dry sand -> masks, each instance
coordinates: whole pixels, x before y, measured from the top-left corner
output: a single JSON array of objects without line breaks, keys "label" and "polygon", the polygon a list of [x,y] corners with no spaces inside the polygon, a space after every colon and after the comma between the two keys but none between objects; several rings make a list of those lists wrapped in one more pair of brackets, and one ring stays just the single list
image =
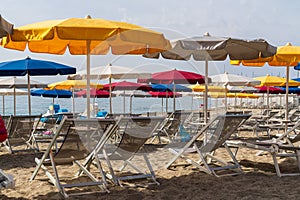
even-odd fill
[{"label": "dry sand", "polygon": [[[245,173],[235,176],[217,177],[206,174],[191,166],[180,166],[169,170],[163,169],[163,165],[167,162],[170,156],[164,148],[158,153],[149,155],[156,172],[157,178],[161,185],[151,185],[147,187],[134,187],[124,188],[117,186],[109,185],[110,194],[105,194],[101,193],[72,197],[70,199],[135,199],[194,199],[299,199],[300,189],[300,177],[296,176],[292,177],[284,177],[280,178],[276,176],[273,164],[270,155],[256,156],[257,151],[246,149],[241,149],[237,157]],[[29,179],[35,167],[34,154],[8,154],[5,148],[1,148],[0,153],[0,169],[7,173],[14,175],[16,183],[15,189],[2,189],[0,199],[61,199],[57,189],[49,183],[44,174],[40,172],[36,180],[29,182]],[[281,168],[287,171],[295,170],[295,161],[288,159],[281,159]],[[64,169],[64,175],[72,174],[77,169],[74,165]],[[225,157],[224,150],[221,149],[218,153],[221,157]],[[97,188],[92,188],[93,192]]]}]

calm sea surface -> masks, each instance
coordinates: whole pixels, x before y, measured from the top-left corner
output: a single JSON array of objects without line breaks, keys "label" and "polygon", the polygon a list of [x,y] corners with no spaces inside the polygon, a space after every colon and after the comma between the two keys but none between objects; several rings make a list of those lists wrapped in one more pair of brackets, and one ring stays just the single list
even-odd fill
[{"label": "calm sea surface", "polygon": [[[136,98],[132,97],[132,113],[160,112],[166,111],[166,104],[168,104],[168,111],[173,111],[173,100],[171,97],[166,103],[166,99],[156,98]],[[53,100],[52,98],[48,98],[31,96],[31,110],[32,114],[38,114],[45,113],[50,105],[52,104]],[[202,103],[202,99],[194,99],[190,96],[185,96],[176,99],[176,109],[184,110],[199,109],[199,107]],[[3,98],[0,99],[0,113],[3,115],[9,115],[13,114],[14,110],[14,100],[13,96],[4,96],[4,114],[3,111]],[[16,111],[17,115],[24,115],[28,114],[28,96],[17,96],[16,104],[17,102]],[[120,96],[112,98],[113,106],[113,113],[124,113],[124,97]],[[72,98],[65,99],[59,98],[55,98],[53,103],[59,104],[61,108],[65,108],[72,112]],[[103,98],[95,99],[91,98],[91,103],[96,102],[99,108],[104,110],[109,111],[109,98]],[[85,111],[86,105],[86,98],[75,98],[75,112],[81,113]],[[125,112],[130,112],[130,98],[125,96]]]}]

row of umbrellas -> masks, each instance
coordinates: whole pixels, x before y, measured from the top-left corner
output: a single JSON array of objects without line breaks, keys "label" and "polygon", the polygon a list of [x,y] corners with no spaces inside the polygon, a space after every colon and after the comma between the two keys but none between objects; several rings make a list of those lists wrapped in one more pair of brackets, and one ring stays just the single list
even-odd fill
[{"label": "row of umbrellas", "polygon": [[[202,75],[191,72],[183,71],[174,69],[169,71],[161,72],[152,74],[152,77],[148,79],[139,79],[139,82],[152,83],[184,83],[182,84],[191,83],[204,83],[204,78]],[[123,76],[127,78],[143,77],[150,76],[151,74],[143,73],[129,68],[109,65],[105,67],[99,67],[98,70],[94,70],[92,77],[94,78],[105,77],[103,78],[111,77],[119,79]],[[250,78],[226,73],[210,77],[216,82],[226,86],[235,86],[256,85],[260,83],[260,81]],[[31,75],[41,73],[41,71],[37,72],[31,71],[36,66],[44,66],[51,68],[45,65],[46,61],[35,60],[28,58],[24,60],[5,62],[2,68],[3,72],[14,74],[13,70],[9,70],[9,68],[16,69],[15,65],[24,66],[24,69],[19,69],[18,72],[23,73],[27,69]],[[50,89],[82,89],[86,88],[86,82],[78,80],[68,80],[48,85]],[[144,85],[143,86],[128,82],[116,82],[118,83],[108,84],[103,88],[109,91],[109,88],[114,89],[116,87],[120,90],[130,89],[134,90],[138,88],[142,90],[151,90]],[[170,90],[168,91],[174,91],[174,96],[177,91],[190,91],[189,88],[176,84],[156,84],[152,86],[152,90],[161,91]],[[10,85],[15,87],[16,86],[20,87],[29,86],[28,83],[17,83],[15,78],[13,82],[5,80],[5,86]],[[266,76],[268,84],[274,85],[274,80],[281,84],[285,79],[277,77],[276,79]],[[200,90],[205,91],[205,86],[201,85],[195,85],[192,89],[195,91]],[[86,75],[83,71],[83,74],[77,74],[69,77],[72,78],[85,77]],[[38,86],[34,81],[30,83],[32,87],[44,87],[40,82]],[[90,87],[99,89],[100,85],[92,82]],[[46,91],[53,97],[53,91]],[[62,65],[58,64],[57,68],[61,69]],[[63,68],[68,69],[72,67],[63,66]],[[51,66],[55,63],[49,62]],[[103,70],[99,73],[100,68]],[[215,86],[207,86],[211,88]],[[261,81],[264,83],[267,81]],[[1,88],[1,81],[0,86]]]},{"label": "row of umbrellas", "polygon": [[[205,61],[205,88],[208,84],[208,61],[220,61],[224,60],[229,56],[231,60],[262,60],[271,58],[271,61],[275,61],[282,62],[287,68],[287,80],[289,76],[288,68],[296,62],[300,62],[300,50],[290,45],[277,48],[271,45],[263,39],[249,40],[237,39],[226,37],[213,37],[208,33],[200,37],[193,37],[169,42],[162,34],[139,26],[122,22],[118,22],[101,19],[92,19],[89,15],[84,19],[78,18],[74,18],[62,20],[55,20],[45,21],[27,25],[13,29],[13,35],[11,31],[6,31],[8,35],[2,39],[1,43],[2,47],[25,51],[27,45],[30,51],[38,53],[64,54],[67,48],[72,55],[87,55],[87,60],[86,64],[87,78],[86,80],[88,92],[87,109],[89,115],[90,67],[90,54],[107,54],[110,49],[113,54],[121,55],[128,54],[142,54],[148,58],[157,58],[161,57],[174,60],[186,60],[193,59],[197,61]],[[207,94],[205,91],[204,105],[206,116],[207,110]],[[0,28],[5,31],[5,25]],[[286,87],[288,95],[288,83]]]},{"label": "row of umbrellas", "polygon": [[[74,68],[56,63],[26,58],[26,59],[0,63],[2,74],[12,75],[23,74],[29,73],[27,74],[37,75],[44,74],[43,70],[46,71],[50,69],[56,69],[51,71],[52,74],[58,73],[63,74],[73,73]],[[169,71],[154,73],[151,78],[138,80],[139,82],[152,83],[173,83],[175,84],[163,85],[155,85],[155,90],[166,90],[158,87],[169,87],[168,90],[174,90],[174,96],[177,91],[182,91],[186,90],[186,87],[180,88],[178,84],[176,87],[175,83],[204,83],[204,78],[202,75],[191,72],[183,71],[174,69]],[[148,77],[152,74],[145,73],[129,68],[109,65],[105,67],[93,68],[92,78],[110,78],[110,83],[112,77],[116,79],[127,78]],[[229,85],[257,85],[260,81],[245,77],[244,77],[227,73],[211,77],[216,82],[220,83],[226,87]],[[73,88],[80,89],[86,88],[86,82],[77,80],[75,84],[71,80],[67,82],[59,82],[55,84],[50,84],[48,88],[52,89],[54,88],[59,89],[69,89]],[[26,86],[42,87],[37,85],[33,82],[28,85],[28,82],[22,85],[18,84],[11,84],[16,85],[23,87]],[[84,72],[80,75],[79,73],[70,77],[78,78],[78,76],[85,77],[87,76]],[[135,85],[130,88],[129,87],[127,82],[125,89],[137,89]],[[282,84],[283,80],[278,77],[275,82]],[[273,82],[267,81],[269,85],[274,85],[274,77]],[[90,83],[92,88],[98,85],[94,83]],[[122,86],[118,82],[118,88],[122,90]],[[107,84],[112,88],[116,87],[112,84]],[[139,88],[143,90],[148,90],[145,88]],[[103,69],[99,74],[100,68]],[[174,88],[170,88],[171,85]],[[109,90],[109,87],[105,89]]]}]

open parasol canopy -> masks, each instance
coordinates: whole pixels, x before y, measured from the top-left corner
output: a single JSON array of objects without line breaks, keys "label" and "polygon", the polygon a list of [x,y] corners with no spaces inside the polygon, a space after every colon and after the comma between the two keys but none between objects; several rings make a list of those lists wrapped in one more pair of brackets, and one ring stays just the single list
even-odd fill
[{"label": "open parasol canopy", "polygon": [[[16,88],[27,88],[27,89],[29,92],[31,87],[32,88],[42,88],[47,86],[46,84],[36,81],[31,80],[30,83],[32,84],[28,84],[28,79],[26,80],[25,78],[21,77],[22,78],[13,77],[11,78],[0,79],[0,88],[12,88],[15,92],[16,90]],[[18,94],[14,94],[14,115],[16,115],[16,95]],[[29,111],[31,111],[31,107],[29,102],[28,101]],[[25,93],[30,96],[30,92]],[[29,97],[28,100],[30,99]]]},{"label": "open parasol canopy", "polygon": [[16,112],[16,96],[19,95],[26,95],[28,94],[27,91],[21,89],[11,88],[1,88],[0,90],[0,94],[2,97],[2,114],[5,115],[5,96],[14,96],[14,115]]},{"label": "open parasol canopy", "polygon": [[[276,53],[276,47],[272,46],[266,41],[262,39],[248,40],[238,39],[227,37],[212,37],[209,33],[205,33],[204,36],[198,37],[194,37],[182,39],[171,41],[172,49],[159,53],[147,54],[143,56],[150,58],[159,58],[160,56],[167,59],[178,60],[188,60],[193,59],[197,61],[205,61],[205,85],[208,85],[208,61],[222,61],[229,57],[233,60],[243,60],[255,59],[260,57],[264,58],[272,56]],[[205,92],[204,99],[204,116],[206,122],[207,120],[207,109],[208,105],[207,98],[207,92]],[[207,87],[204,91],[208,91]]]},{"label": "open parasol canopy", "polygon": [[14,34],[3,38],[0,44],[6,48],[24,51],[27,45],[30,52],[57,54],[61,55],[65,53],[68,48],[71,55],[86,55],[87,57],[86,65],[87,77],[86,81],[87,83],[87,116],[90,117],[90,99],[89,95],[90,89],[90,55],[107,54],[111,49],[111,53],[117,55],[134,54],[134,55],[158,52],[164,50],[171,48],[169,41],[165,38],[163,34],[143,27],[132,24],[102,19],[98,18],[92,19],[90,15],[85,18],[71,18],[59,20],[51,20],[39,22],[19,27],[14,29]]},{"label": "open parasol canopy", "polygon": [[[205,78],[203,75],[192,72],[174,69],[172,70],[165,71],[154,73],[153,73],[149,79],[138,79],[138,82],[141,83],[163,84],[173,84],[172,94],[175,95],[176,93],[176,84],[190,84],[203,83],[205,82]],[[174,95],[173,102],[173,108],[174,112],[176,110],[175,105],[175,97]]]},{"label": "open parasol canopy", "polygon": [[7,21],[0,15],[0,38],[1,38],[8,35],[8,34],[12,34],[13,32],[13,24],[12,24]]},{"label": "open parasol canopy", "polygon": [[[297,66],[300,61],[300,46],[292,46],[291,43],[287,43],[285,46],[281,46],[277,48],[276,54],[269,58],[259,58],[254,60],[250,60],[244,61],[246,60],[239,59],[235,61],[232,61],[232,65],[233,64],[239,65],[241,63],[246,66],[262,66],[266,64],[266,63],[271,66],[285,66],[286,68],[286,80],[284,86],[285,84],[286,90],[286,97],[285,95],[286,101],[286,107],[285,120],[288,121],[288,103],[289,86],[293,85],[290,85],[289,76],[289,68],[292,67]],[[286,123],[285,130],[287,130],[287,125]]]},{"label": "open parasol canopy", "polygon": [[30,80],[30,76],[35,76],[56,75],[62,75],[75,74],[76,72],[76,68],[62,64],[50,61],[32,59],[28,57],[25,59],[9,61],[8,61],[0,63],[0,76],[23,76],[27,75],[28,101],[28,105],[29,115],[31,115],[31,110],[30,89],[31,82]]}]

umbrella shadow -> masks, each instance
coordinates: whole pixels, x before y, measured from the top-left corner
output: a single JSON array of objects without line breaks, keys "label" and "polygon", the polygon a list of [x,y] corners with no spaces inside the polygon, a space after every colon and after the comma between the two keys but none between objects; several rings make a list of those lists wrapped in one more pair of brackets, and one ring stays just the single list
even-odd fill
[{"label": "umbrella shadow", "polygon": [[[176,199],[223,199],[251,199],[256,198],[261,199],[274,198],[281,199],[287,197],[286,193],[281,191],[290,190],[293,185],[297,183],[298,177],[293,177],[279,178],[274,175],[267,175],[263,173],[250,172],[246,174],[235,176],[216,177],[197,171],[196,171],[183,175],[172,175],[168,178],[157,177],[161,185],[150,185],[146,187],[124,187],[109,185],[108,187],[111,193],[93,194],[86,194],[83,196],[72,197],[75,199],[80,199],[83,197],[86,199],[99,199],[112,200],[121,198],[124,199]],[[56,192],[50,192],[45,195],[41,195],[34,197],[37,199],[58,199],[62,197]],[[296,197],[297,193],[291,194],[296,196],[289,196],[291,197]],[[168,174],[168,170],[163,172]]]},{"label": "umbrella shadow", "polygon": [[35,160],[34,162],[35,157],[40,157],[41,154],[39,153],[24,153],[12,154],[6,153],[8,154],[4,154],[0,155],[0,161],[1,159],[0,165],[0,169],[7,170],[13,169],[16,168],[31,168],[36,166]]}]

